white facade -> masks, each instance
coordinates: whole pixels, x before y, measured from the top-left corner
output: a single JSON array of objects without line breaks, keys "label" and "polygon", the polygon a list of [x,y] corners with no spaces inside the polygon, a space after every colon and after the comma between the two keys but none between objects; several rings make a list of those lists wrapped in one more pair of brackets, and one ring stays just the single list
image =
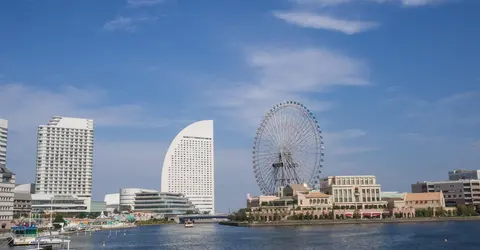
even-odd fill
[{"label": "white facade", "polygon": [[48,213],[51,211],[62,213],[72,213],[89,212],[90,210],[91,201],[77,196],[78,195],[65,195],[43,194],[31,194],[32,203],[31,208],[32,212],[37,213],[43,212]]},{"label": "white facade", "polygon": [[0,165],[0,224],[5,225],[6,229],[7,228],[11,227],[10,223],[13,219],[14,203],[14,198],[15,178],[15,174],[8,170],[4,165]]},{"label": "white facade", "polygon": [[330,176],[327,178],[320,180],[320,191],[333,196],[333,203],[364,203],[379,202],[382,200],[381,191],[381,185],[376,183],[376,177],[371,175],[363,175],[359,176]]},{"label": "white facade", "polygon": [[106,194],[104,198],[104,202],[106,203],[106,210],[110,212],[112,212],[116,209],[119,210],[120,198],[120,193],[115,193],[111,194]]},{"label": "white facade", "polygon": [[93,159],[94,131],[93,120],[55,116],[51,119],[47,125],[40,125],[38,129],[36,180],[36,194],[71,195],[86,200],[86,204],[90,205],[92,190],[92,169]]},{"label": "white facade", "polygon": [[214,149],[213,126],[213,120],[206,120],[196,122],[186,127],[174,138],[165,156],[162,172],[161,183],[161,192],[181,193],[191,201],[200,212],[214,213]]},{"label": "white facade", "polygon": [[0,165],[5,165],[6,167],[6,155],[7,145],[8,125],[8,121],[3,119],[0,119]]},{"label": "white facade", "polygon": [[119,198],[120,211],[125,211],[132,210],[134,209],[135,201],[135,197],[137,193],[146,192],[157,192],[159,191],[149,189],[133,188],[122,188],[124,189],[120,189]]}]

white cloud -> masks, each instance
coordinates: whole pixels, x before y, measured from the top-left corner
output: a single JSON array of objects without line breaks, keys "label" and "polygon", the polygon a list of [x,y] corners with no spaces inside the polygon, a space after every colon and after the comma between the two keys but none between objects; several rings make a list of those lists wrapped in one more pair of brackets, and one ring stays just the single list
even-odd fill
[{"label": "white cloud", "polygon": [[127,17],[118,17],[118,18],[111,20],[108,21],[104,24],[103,29],[111,31],[124,30],[128,32],[133,32],[136,30],[136,26],[134,20],[134,19]]},{"label": "white cloud", "polygon": [[107,93],[97,89],[80,89],[70,86],[66,86],[54,91],[41,89],[21,84],[0,84],[0,112],[2,116],[9,120],[11,125],[11,130],[24,131],[36,131],[36,127],[47,122],[53,115],[82,117],[94,119],[96,126],[111,127],[161,127],[169,125],[173,121],[161,119],[151,117],[148,112],[143,106],[136,104],[123,104],[111,105],[105,104],[109,99]]},{"label": "white cloud", "polygon": [[140,17],[136,18],[128,17],[121,17],[121,16],[114,19],[108,21],[104,23],[103,29],[110,31],[124,31],[129,32],[131,33],[136,31],[139,23],[150,22],[156,21],[158,19],[155,17]]},{"label": "white cloud", "polygon": [[377,148],[363,145],[363,142],[359,145],[355,144],[356,139],[363,138],[367,135],[366,131],[359,129],[349,129],[344,131],[336,132],[326,132],[324,135],[325,147],[326,155],[333,157],[334,159],[339,156],[349,155],[363,153],[377,150]]},{"label": "white cloud", "polygon": [[[417,7],[429,5],[433,5],[443,3],[452,0],[363,0],[363,2],[385,3],[398,3],[406,7]],[[304,5],[316,5],[321,7],[334,6],[349,3],[355,3],[362,2],[361,0],[294,0],[297,4]]]},{"label": "white cloud", "polygon": [[476,107],[480,107],[480,92],[474,91],[469,92],[457,93],[434,101],[430,101],[410,96],[400,96],[393,98],[387,100],[387,104],[395,105],[400,107],[405,116],[422,123],[431,131],[436,128],[447,128],[455,126],[468,127],[472,127],[480,125],[480,113]]},{"label": "white cloud", "polygon": [[394,2],[398,2],[402,4],[403,6],[408,7],[418,7],[422,6],[438,4],[446,2],[446,0],[371,0],[379,3]]},{"label": "white cloud", "polygon": [[346,34],[350,35],[367,31],[375,28],[379,26],[379,24],[375,22],[366,21],[350,20],[346,20],[338,19],[325,15],[317,14],[309,12],[301,12],[294,11],[290,12],[274,12],[275,16],[291,24],[297,25],[301,27],[308,28],[322,29],[342,32]]},{"label": "white cloud", "polygon": [[336,86],[364,86],[369,84],[367,78],[369,69],[365,62],[326,49],[314,48],[284,49],[270,49],[252,49],[247,55],[247,62],[256,77],[252,81],[238,86],[226,85],[217,86],[212,90],[207,92],[209,101],[216,107],[223,109],[227,115],[239,120],[243,123],[254,127],[258,125],[262,118],[264,113],[277,103],[287,100],[296,100],[302,102],[312,110],[318,112],[329,110],[333,104],[327,100],[311,99],[310,94],[318,92],[324,92]]},{"label": "white cloud", "polygon": [[145,7],[157,5],[161,4],[165,2],[165,0],[127,0],[127,4],[132,7]]}]

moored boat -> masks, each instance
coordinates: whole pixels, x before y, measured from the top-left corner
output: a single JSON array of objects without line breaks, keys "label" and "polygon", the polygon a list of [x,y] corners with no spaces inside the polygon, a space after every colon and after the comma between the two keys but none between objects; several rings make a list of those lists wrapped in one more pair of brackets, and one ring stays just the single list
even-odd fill
[{"label": "moored boat", "polygon": [[193,227],[193,221],[187,220],[186,220],[184,224],[184,227],[187,228]]}]

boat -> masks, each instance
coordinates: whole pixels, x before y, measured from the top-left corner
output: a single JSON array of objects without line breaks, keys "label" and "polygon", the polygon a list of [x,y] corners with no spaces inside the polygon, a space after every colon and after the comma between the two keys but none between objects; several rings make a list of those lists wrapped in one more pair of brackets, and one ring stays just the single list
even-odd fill
[{"label": "boat", "polygon": [[34,242],[38,235],[38,229],[35,225],[31,225],[29,226],[15,226],[11,228],[11,236],[7,238],[8,245],[12,247],[13,246],[21,246],[32,245],[32,242]]},{"label": "boat", "polygon": [[41,236],[36,238],[32,245],[34,245],[37,247],[27,250],[46,250],[61,249],[65,249],[70,250],[70,241],[69,237],[61,236]]},{"label": "boat", "polygon": [[10,247],[17,246],[28,246],[35,245],[39,246],[60,244],[67,243],[71,241],[65,237],[59,236],[58,232],[49,232],[49,235],[45,235],[41,236],[38,232],[38,228],[32,225],[33,226],[17,226],[11,228],[11,236],[7,238],[8,244]]},{"label": "boat", "polygon": [[184,227],[187,228],[193,227],[193,221],[189,220],[186,220],[184,224]]}]

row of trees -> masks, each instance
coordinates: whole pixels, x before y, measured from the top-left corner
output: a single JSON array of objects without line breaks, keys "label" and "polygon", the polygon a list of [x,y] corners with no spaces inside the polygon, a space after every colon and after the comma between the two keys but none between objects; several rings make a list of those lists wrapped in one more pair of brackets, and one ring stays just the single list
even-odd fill
[{"label": "row of trees", "polygon": [[[455,210],[447,210],[443,208],[438,208],[416,209],[415,213],[415,217],[434,217],[457,216],[474,216],[478,215],[476,208],[472,205],[464,206],[466,205],[458,205]],[[262,215],[258,213],[250,213],[249,217],[246,212],[250,212],[253,210],[246,208],[248,209],[241,209],[236,212],[229,215],[229,219],[233,221],[237,221],[241,222],[246,221],[252,222],[253,221],[262,221],[267,219],[270,221],[274,221],[281,220],[283,216],[280,213],[276,212],[272,215]],[[297,213],[288,217],[289,220],[307,220],[330,219],[334,219],[334,210],[337,209],[355,209],[355,206],[345,208],[341,206],[334,206],[333,211],[329,211],[329,214],[316,215],[307,211],[316,210],[314,209],[304,209],[306,213]],[[354,213],[351,218],[356,219],[362,218],[359,213]],[[395,213],[392,217],[401,218],[405,215],[401,213]],[[345,219],[345,215],[336,214],[335,219]],[[367,208],[377,208],[377,206],[367,206]],[[297,211],[301,210],[300,206],[295,208]],[[382,206],[378,208],[384,208]]]},{"label": "row of trees", "polygon": [[[77,218],[81,218],[81,219],[85,218],[94,219],[100,216],[101,214],[101,212],[93,212],[89,213],[85,212],[83,212],[78,214],[74,217]],[[106,212],[103,213],[106,215]]]}]

